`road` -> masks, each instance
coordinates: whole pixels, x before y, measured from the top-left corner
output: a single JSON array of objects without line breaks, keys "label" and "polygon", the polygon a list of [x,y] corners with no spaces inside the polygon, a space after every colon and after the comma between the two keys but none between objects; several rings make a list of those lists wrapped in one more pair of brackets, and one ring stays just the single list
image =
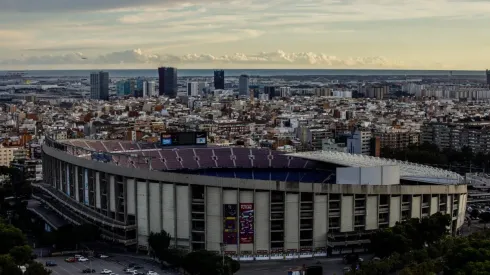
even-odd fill
[{"label": "road", "polygon": [[[58,266],[48,268],[52,270],[54,275],[64,275],[81,274],[83,269],[90,268],[95,269],[96,274],[100,274],[101,270],[108,269],[117,274],[124,274],[123,269],[131,263],[138,264],[144,268],[140,270],[145,273],[149,270],[155,271],[161,275],[174,275],[176,274],[168,271],[162,271],[156,264],[138,256],[122,255],[117,254],[107,259],[101,259],[93,258],[87,262],[82,262],[68,263],[63,260],[69,256],[38,258],[37,261],[43,264],[47,261],[54,261]],[[345,266],[340,258],[322,258],[318,259],[302,259],[283,261],[243,262],[241,262],[241,268],[236,275],[255,275],[259,274],[278,275],[286,275],[289,268],[298,267],[304,265],[321,265],[324,269],[324,274],[334,274],[341,275]]]},{"label": "road", "polygon": [[341,258],[319,258],[317,259],[300,259],[284,261],[269,261],[249,262],[251,263],[243,262],[240,263],[241,267],[237,274],[238,275],[257,275],[261,274],[274,275],[286,275],[289,268],[299,267],[304,264],[308,266],[313,265],[319,265],[323,266],[323,273],[330,275],[339,275],[343,274],[343,269],[346,265],[343,264]]}]

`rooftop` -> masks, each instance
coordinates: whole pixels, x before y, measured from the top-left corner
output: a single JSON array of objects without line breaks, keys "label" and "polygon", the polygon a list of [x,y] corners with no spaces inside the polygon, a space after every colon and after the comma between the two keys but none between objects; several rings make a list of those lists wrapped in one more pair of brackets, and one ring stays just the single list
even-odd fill
[{"label": "rooftop", "polygon": [[287,154],[290,156],[298,157],[322,162],[326,162],[348,167],[372,167],[379,166],[398,165],[400,168],[400,178],[406,180],[428,183],[439,184],[460,184],[464,182],[464,178],[459,174],[446,170],[425,165],[390,159],[381,158],[362,155],[345,153],[332,151],[316,151],[314,152],[304,152]]}]

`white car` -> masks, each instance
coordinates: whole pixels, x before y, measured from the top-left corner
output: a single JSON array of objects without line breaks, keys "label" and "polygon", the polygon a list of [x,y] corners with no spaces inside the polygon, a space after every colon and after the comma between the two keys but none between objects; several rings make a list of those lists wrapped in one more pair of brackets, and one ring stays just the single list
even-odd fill
[{"label": "white car", "polygon": [[105,259],[109,257],[109,256],[101,254],[99,257],[102,259]]},{"label": "white car", "polygon": [[81,262],[85,262],[89,260],[90,259],[83,257],[79,257],[81,258],[77,258],[77,261]]},{"label": "white car", "polygon": [[137,270],[135,270],[131,268],[128,268],[124,269],[124,272],[131,274],[135,272]]},{"label": "white car", "polygon": [[112,271],[107,269],[103,269],[100,273],[101,274],[111,274],[112,272]]},{"label": "white car", "polygon": [[149,271],[148,270],[147,275],[159,275],[159,274],[153,271]]},{"label": "white car", "polygon": [[84,258],[84,256],[77,254],[73,256],[75,257],[73,258],[79,259],[80,258]]}]

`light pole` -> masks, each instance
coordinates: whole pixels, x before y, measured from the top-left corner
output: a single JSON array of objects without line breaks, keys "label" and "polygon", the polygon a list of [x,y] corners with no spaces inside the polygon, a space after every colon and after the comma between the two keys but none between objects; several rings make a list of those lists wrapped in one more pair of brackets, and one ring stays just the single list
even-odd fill
[{"label": "light pole", "polygon": [[225,259],[224,255],[226,244],[222,243],[220,243],[220,249],[222,256],[222,266],[223,272],[224,274],[225,266]]}]

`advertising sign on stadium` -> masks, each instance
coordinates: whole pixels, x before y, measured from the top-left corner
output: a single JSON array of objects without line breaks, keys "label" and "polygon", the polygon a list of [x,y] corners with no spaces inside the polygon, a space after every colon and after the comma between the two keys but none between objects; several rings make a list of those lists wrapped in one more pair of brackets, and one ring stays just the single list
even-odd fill
[{"label": "advertising sign on stadium", "polygon": [[240,243],[243,244],[249,244],[254,242],[254,204],[252,203],[241,203],[240,206]]},{"label": "advertising sign on stadium", "polygon": [[161,133],[161,146],[182,146],[203,145],[207,144],[207,132],[176,132],[174,133]]},{"label": "advertising sign on stadium", "polygon": [[237,205],[235,204],[224,204],[223,207],[224,220],[223,235],[223,243],[226,244],[237,244]]}]

